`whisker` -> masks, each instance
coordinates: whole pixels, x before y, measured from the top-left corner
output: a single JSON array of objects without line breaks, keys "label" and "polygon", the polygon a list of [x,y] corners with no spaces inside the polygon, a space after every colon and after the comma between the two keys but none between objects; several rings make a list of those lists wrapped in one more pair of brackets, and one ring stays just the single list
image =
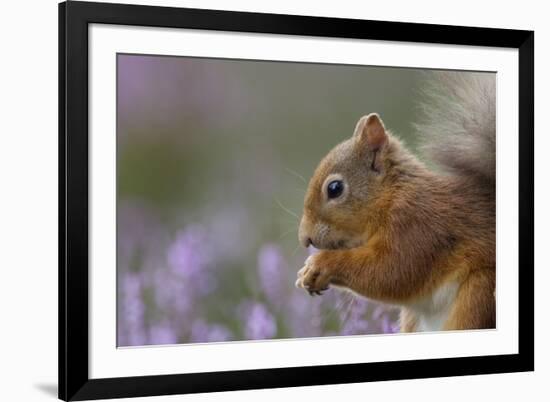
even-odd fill
[{"label": "whisker", "polygon": [[280,240],[287,235],[293,232],[297,232],[298,230],[297,228],[293,228],[283,233],[279,238],[279,240]]},{"label": "whisker", "polygon": [[286,171],[291,174],[300,179],[303,183],[307,185],[307,181],[303,176],[296,172],[288,168],[285,168]]},{"label": "whisker", "polygon": [[349,298],[347,293],[343,292],[341,292],[341,295],[339,304],[337,305],[337,309],[341,312],[344,307],[344,305],[349,304],[350,299]]},{"label": "whisker", "polygon": [[[324,322],[326,323],[336,315],[340,313],[340,311],[343,306],[346,300],[342,297],[337,297],[337,299],[336,303],[333,307],[333,308],[329,310],[328,314],[324,317]],[[332,289],[333,293],[336,289]]]},{"label": "whisker", "polygon": [[299,249],[300,248],[300,244],[298,244],[296,248],[294,250],[291,255],[291,257],[293,257]]},{"label": "whisker", "polygon": [[286,218],[281,218],[281,223],[287,224],[291,224],[295,225],[296,223],[296,219],[295,221],[294,217],[284,217]]},{"label": "whisker", "polygon": [[345,313],[343,314],[342,323],[344,323],[348,321],[351,315],[351,313],[355,303],[355,298],[352,294],[348,294],[349,296],[349,301],[347,304]]},{"label": "whisker", "polygon": [[295,213],[289,209],[283,206],[281,202],[277,199],[275,199],[276,203],[286,212],[297,219],[299,222],[300,218],[296,213]]}]

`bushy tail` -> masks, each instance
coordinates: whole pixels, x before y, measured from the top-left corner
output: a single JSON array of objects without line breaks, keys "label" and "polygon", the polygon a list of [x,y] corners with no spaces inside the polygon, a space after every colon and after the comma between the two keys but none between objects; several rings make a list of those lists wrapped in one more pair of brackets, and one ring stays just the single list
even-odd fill
[{"label": "bushy tail", "polygon": [[487,73],[438,72],[431,74],[424,91],[425,98],[422,103],[422,120],[416,126],[422,138],[426,138],[424,147],[428,157],[450,173],[470,177],[486,184],[494,184],[496,164],[495,147],[496,116],[495,112],[496,102],[496,74]]}]

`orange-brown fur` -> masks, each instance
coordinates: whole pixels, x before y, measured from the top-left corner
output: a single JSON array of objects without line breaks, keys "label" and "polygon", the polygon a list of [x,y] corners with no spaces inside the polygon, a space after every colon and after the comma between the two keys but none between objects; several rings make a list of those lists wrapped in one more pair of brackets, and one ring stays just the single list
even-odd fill
[{"label": "orange-brown fur", "polygon": [[[456,283],[457,289],[441,329],[450,330],[495,327],[495,190],[494,177],[477,174],[452,174],[432,172],[407,151],[398,139],[386,130],[378,115],[372,114],[360,119],[353,137],[333,149],[319,165],[310,182],[306,196],[299,237],[304,246],[311,244],[322,250],[310,257],[300,272],[297,284],[312,293],[319,293],[331,285],[347,288],[364,297],[402,306],[401,319],[401,330],[406,333],[418,330],[418,314],[412,306],[419,301],[429,298],[445,284]],[[331,177],[344,178],[347,192],[342,199],[328,200],[324,188]]]}]

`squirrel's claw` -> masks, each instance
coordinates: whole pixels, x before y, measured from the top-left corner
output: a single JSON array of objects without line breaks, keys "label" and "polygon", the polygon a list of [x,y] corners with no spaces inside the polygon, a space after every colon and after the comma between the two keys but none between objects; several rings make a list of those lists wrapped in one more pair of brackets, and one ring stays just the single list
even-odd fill
[{"label": "squirrel's claw", "polygon": [[330,288],[328,287],[324,287],[326,288],[323,288],[314,292],[318,295],[323,295],[325,291],[326,291]]},{"label": "squirrel's claw", "polygon": [[304,287],[307,292],[308,292],[310,296],[321,295],[322,293],[320,291],[316,290],[312,290],[310,286],[305,285]]},{"label": "squirrel's claw", "polygon": [[305,287],[305,288],[308,292],[310,296],[313,296],[318,295],[320,296],[324,294],[322,293],[328,289],[328,287],[318,290],[311,290],[310,287],[306,286]]},{"label": "squirrel's claw", "polygon": [[[296,288],[301,288],[307,291],[310,296],[321,295],[329,288],[329,284],[325,281],[323,277],[320,276],[321,272],[315,268],[313,261],[313,254],[306,261],[304,266],[297,273],[298,277],[295,283]],[[323,279],[323,280],[319,281],[319,279]]]}]

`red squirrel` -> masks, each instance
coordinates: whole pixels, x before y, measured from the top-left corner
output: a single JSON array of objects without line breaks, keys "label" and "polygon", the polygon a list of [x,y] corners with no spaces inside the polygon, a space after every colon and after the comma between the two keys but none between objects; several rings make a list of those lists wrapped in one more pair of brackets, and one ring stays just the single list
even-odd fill
[{"label": "red squirrel", "polygon": [[379,115],[372,113],[359,119],[352,137],[333,148],[320,163],[309,183],[299,230],[299,241],[304,247],[313,246],[320,250],[309,257],[298,274],[296,285],[312,294],[320,294],[331,286],[346,288],[359,296],[401,306],[400,325],[401,332],[495,328],[495,76],[491,74],[442,72],[437,74],[423,107],[425,120],[417,128],[435,168],[430,169],[409,151],[399,139],[386,129]]}]

